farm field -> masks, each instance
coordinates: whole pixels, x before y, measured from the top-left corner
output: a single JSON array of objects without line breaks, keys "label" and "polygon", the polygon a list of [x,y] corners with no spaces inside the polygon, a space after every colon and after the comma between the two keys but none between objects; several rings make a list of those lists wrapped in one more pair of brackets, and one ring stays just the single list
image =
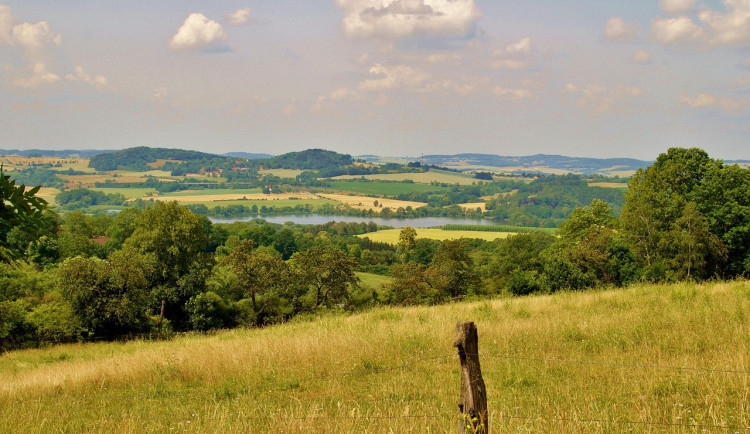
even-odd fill
[{"label": "farm field", "polygon": [[[324,194],[322,193],[317,196],[338,202],[349,206],[355,209],[371,210],[376,211],[381,211],[386,208],[391,208],[392,212],[400,208],[404,208],[411,207],[415,209],[427,205],[421,202],[405,201],[382,198],[375,198],[367,196],[357,196],[338,194]],[[376,200],[379,206],[377,208],[374,204]]]},{"label": "farm field", "polygon": [[233,205],[242,205],[248,207],[255,205],[259,208],[263,206],[283,207],[310,206],[314,210],[326,204],[336,205],[338,202],[320,198],[313,198],[311,199],[277,199],[255,200],[229,200],[225,201],[197,202],[198,203],[203,203],[207,208],[211,209],[220,206],[225,207]]},{"label": "farm field", "polygon": [[591,182],[587,184],[591,187],[596,187],[611,188],[622,189],[626,190],[628,188],[628,184],[626,183],[610,182]]},{"label": "farm field", "polygon": [[331,182],[332,189],[342,191],[357,193],[370,196],[394,196],[419,192],[443,191],[447,188],[438,186],[416,183],[393,182],[361,181],[353,179],[346,181],[339,180]]},{"label": "farm field", "polygon": [[[414,228],[416,232],[416,238],[427,238],[441,241],[464,238],[474,238],[489,241],[501,238],[505,238],[515,233],[511,232],[486,232],[466,230],[445,230],[438,228]],[[357,237],[366,237],[373,241],[386,243],[394,245],[398,243],[401,229],[387,229],[360,235]]]},{"label": "farm field", "polygon": [[[71,169],[76,171],[89,172],[95,172],[95,169],[88,167],[89,159],[83,158],[70,158],[48,157],[26,157],[9,155],[11,156],[0,156],[0,161],[4,164],[6,169],[10,169],[30,167],[33,165],[47,164],[54,165],[49,169],[59,171],[65,171]],[[53,167],[59,163],[61,167]]]},{"label": "farm field", "polygon": [[382,294],[382,289],[383,285],[393,282],[390,277],[371,273],[357,272],[356,275],[360,278],[360,282],[361,286],[375,291]]},{"label": "farm field", "polygon": [[0,407],[0,425],[19,432],[316,432],[453,432],[457,418],[459,362],[454,344],[456,322],[475,321],[479,337],[479,357],[487,391],[490,431],[584,433],[623,432],[741,432],[750,427],[750,388],[748,384],[750,343],[746,330],[750,327],[750,282],[705,284],[644,285],[618,290],[567,293],[427,307],[381,308],[350,316],[328,315],[260,329],[240,329],[207,335],[181,335],[169,341],[59,345],[41,349],[9,352],[0,356]]},{"label": "farm field", "polygon": [[304,172],[303,170],[289,169],[267,169],[258,171],[259,174],[264,175],[269,175],[276,176],[280,178],[289,178],[293,179],[300,174]]},{"label": "farm field", "polygon": [[212,196],[230,194],[248,195],[249,194],[259,194],[263,192],[258,188],[250,188],[248,189],[214,189],[192,190],[187,190],[164,193],[160,196],[170,197],[193,196]]},{"label": "farm field", "polygon": [[229,193],[207,194],[205,190],[197,194],[153,196],[153,199],[160,201],[176,201],[182,203],[202,203],[220,201],[243,200],[270,201],[295,199],[317,199],[316,195],[304,192],[271,194],[255,193]]},{"label": "farm field", "polygon": [[431,170],[427,172],[417,173],[405,173],[381,174],[357,176],[353,175],[343,175],[331,178],[335,180],[357,179],[362,178],[374,180],[397,181],[412,180],[416,183],[428,184],[435,182],[450,184],[471,185],[479,181],[471,175],[437,170]]},{"label": "farm field", "polygon": [[113,187],[95,187],[90,190],[105,192],[103,193],[108,194],[121,194],[128,199],[144,198],[146,196],[150,194],[155,196],[157,194],[157,190],[153,188],[144,188],[132,187],[128,188],[122,187],[123,188]]},{"label": "farm field", "polygon": [[484,202],[477,202],[473,203],[470,203],[458,204],[458,206],[466,210],[476,210],[477,208],[481,209],[482,213],[486,211],[486,203]]}]

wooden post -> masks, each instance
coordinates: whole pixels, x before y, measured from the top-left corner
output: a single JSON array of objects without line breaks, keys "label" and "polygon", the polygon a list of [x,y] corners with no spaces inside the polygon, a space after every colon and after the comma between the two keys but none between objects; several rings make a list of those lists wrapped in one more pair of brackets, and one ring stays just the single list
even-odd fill
[{"label": "wooden post", "polygon": [[460,415],[458,426],[458,433],[477,433],[488,434],[488,416],[485,384],[482,377],[478,354],[478,338],[476,326],[473,322],[461,322],[456,324],[456,339],[454,344],[458,349],[461,366],[461,383],[459,407]]}]

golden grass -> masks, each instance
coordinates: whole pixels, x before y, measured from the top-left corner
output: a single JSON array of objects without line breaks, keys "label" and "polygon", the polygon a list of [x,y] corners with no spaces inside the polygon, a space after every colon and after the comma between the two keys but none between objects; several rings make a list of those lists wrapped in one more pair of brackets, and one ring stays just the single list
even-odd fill
[{"label": "golden grass", "polygon": [[593,187],[597,187],[623,189],[627,189],[628,185],[627,183],[607,182],[590,182],[587,186]]},{"label": "golden grass", "polygon": [[46,187],[42,187],[37,194],[37,196],[45,200],[50,204],[54,204],[56,196],[60,193],[60,190],[53,188]]},{"label": "golden grass", "polygon": [[263,176],[268,175],[276,176],[282,178],[291,178],[293,179],[304,171],[295,169],[266,169],[264,170],[259,170],[259,174]]},{"label": "golden grass", "polygon": [[473,203],[470,203],[458,204],[458,206],[465,210],[475,210],[478,208],[483,212],[487,210],[486,207],[486,203],[484,202],[477,202]]},{"label": "golden grass", "polygon": [[[514,234],[505,232],[490,232],[461,230],[453,231],[444,230],[439,228],[415,228],[417,238],[427,238],[441,241],[465,238],[473,238],[491,241],[496,239],[505,238]],[[359,237],[365,237],[377,242],[381,242],[396,245],[399,241],[399,237],[401,229],[388,229],[359,235]]]},{"label": "golden grass", "polygon": [[[376,211],[381,211],[386,208],[390,208],[393,212],[400,208],[404,208],[411,207],[415,209],[426,205],[426,203],[420,202],[396,200],[394,199],[378,198],[367,196],[362,196],[339,194],[321,194],[317,196],[327,199],[335,201],[349,206],[355,209],[371,210]],[[375,201],[378,201],[378,207],[374,205]]]},{"label": "golden grass", "polygon": [[750,334],[750,283],[736,282],[701,285],[645,285],[622,290],[596,291],[413,308],[382,308],[351,316],[325,316],[257,330],[232,330],[209,336],[185,335],[169,341],[62,345],[44,349],[12,352],[0,356],[0,425],[13,432],[141,432],[186,430],[202,432],[454,432],[459,380],[459,364],[453,344],[456,322],[470,320],[477,324],[481,365],[487,389],[491,431],[584,433],[637,432],[739,432],[750,426]]}]

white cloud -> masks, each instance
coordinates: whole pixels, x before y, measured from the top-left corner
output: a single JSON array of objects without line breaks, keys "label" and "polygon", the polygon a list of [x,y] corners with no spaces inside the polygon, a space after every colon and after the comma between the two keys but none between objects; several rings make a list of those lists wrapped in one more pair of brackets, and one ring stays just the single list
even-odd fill
[{"label": "white cloud", "polygon": [[369,70],[370,74],[378,76],[378,78],[366,80],[359,84],[359,90],[367,92],[377,92],[396,89],[414,91],[423,91],[431,76],[428,72],[411,67],[407,65],[387,65],[375,64]]},{"label": "white cloud", "polygon": [[516,70],[529,68],[534,62],[534,57],[531,53],[532,49],[531,40],[528,36],[508,45],[503,49],[496,50],[493,54],[494,60],[491,65],[494,69],[512,69]]},{"label": "white cloud", "polygon": [[98,90],[102,90],[109,89],[110,87],[106,78],[102,76],[92,76],[85,72],[82,66],[75,66],[75,74],[67,74],[65,78],[72,81],[82,82],[88,84]]},{"label": "white cloud", "polygon": [[747,103],[747,100],[743,99],[734,100],[729,98],[721,97],[706,93],[702,93],[694,97],[684,96],[680,98],[680,102],[692,108],[718,108],[726,112],[734,114],[738,113]]},{"label": "white cloud", "polygon": [[528,99],[533,98],[533,92],[527,89],[513,88],[505,88],[498,86],[493,89],[493,92],[497,97],[514,100]]},{"label": "white cloud", "polygon": [[251,10],[249,7],[239,9],[232,13],[226,16],[226,21],[229,25],[236,26],[240,26],[248,24],[252,21]]},{"label": "white cloud", "polygon": [[610,42],[634,42],[638,37],[641,30],[639,25],[633,24],[628,25],[622,17],[614,17],[607,20],[604,37]]},{"label": "white cloud", "polygon": [[13,41],[23,47],[31,49],[36,49],[41,48],[49,44],[60,46],[62,41],[61,35],[53,33],[49,25],[45,20],[34,24],[28,23],[22,23],[13,27],[12,32]]},{"label": "white cloud", "polygon": [[297,101],[293,100],[283,109],[283,114],[288,117],[294,115],[297,111],[296,102]]},{"label": "white cloud", "polygon": [[35,89],[47,84],[55,83],[60,80],[59,76],[49,71],[46,65],[42,63],[36,63],[31,69],[31,75],[28,77],[15,79],[12,83],[15,86],[30,89]]},{"label": "white cloud", "polygon": [[644,50],[636,50],[633,54],[633,55],[632,59],[636,62],[641,64],[648,63],[651,59],[651,55],[648,51]]},{"label": "white cloud", "polygon": [[650,35],[656,41],[663,44],[677,44],[693,42],[699,40],[704,34],[703,28],[695,23],[688,16],[681,16],[672,18],[657,18],[651,21]]},{"label": "white cloud", "polygon": [[660,0],[659,6],[665,13],[674,15],[683,14],[688,12],[692,10],[697,0]]},{"label": "white cloud", "polygon": [[481,16],[474,0],[334,0],[343,14],[342,27],[346,36],[355,39],[379,38],[390,39],[399,39],[414,35],[447,36],[466,36]]},{"label": "white cloud", "polygon": [[201,13],[192,13],[187,18],[170,41],[169,46],[174,50],[201,48],[208,47],[226,41],[227,35],[221,24],[214,20],[209,19]]},{"label": "white cloud", "polygon": [[596,84],[589,84],[583,87],[568,83],[565,88],[560,91],[564,94],[569,94],[577,96],[576,104],[579,108],[591,110],[596,114],[627,112],[635,99],[644,96],[644,91],[637,86],[609,88]]},{"label": "white cloud", "polygon": [[750,42],[750,0],[724,0],[724,4],[726,8],[727,12],[723,14],[719,12],[707,9],[700,12],[698,16],[701,22],[706,25],[708,32],[708,39],[711,44],[718,45],[745,43]]},{"label": "white cloud", "polygon": [[13,44],[12,30],[15,22],[16,18],[12,11],[10,7],[6,5],[0,5],[0,45],[4,44],[11,45]]}]

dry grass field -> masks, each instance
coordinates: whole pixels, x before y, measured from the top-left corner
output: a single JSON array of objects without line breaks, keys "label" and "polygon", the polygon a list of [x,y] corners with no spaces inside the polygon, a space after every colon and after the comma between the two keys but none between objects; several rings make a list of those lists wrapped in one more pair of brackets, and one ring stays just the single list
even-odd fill
[{"label": "dry grass field", "polygon": [[297,176],[303,172],[303,170],[289,169],[268,169],[259,171],[259,174],[264,175],[269,175],[276,176],[280,178],[289,178],[293,179]]},{"label": "dry grass field", "polygon": [[474,203],[470,203],[458,204],[458,206],[466,210],[475,210],[478,208],[483,212],[487,211],[486,210],[486,203],[484,202],[476,202]]},{"label": "dry grass field", "polygon": [[[426,203],[382,198],[378,198],[367,196],[361,196],[338,194],[322,194],[322,193],[317,196],[338,202],[349,206],[355,209],[371,210],[376,211],[381,211],[385,208],[390,208],[393,212],[399,208],[404,208],[411,207],[415,209],[426,205]],[[374,205],[375,201],[378,201],[378,207]]]},{"label": "dry grass field", "polygon": [[242,200],[267,201],[297,199],[314,199],[318,197],[312,193],[301,192],[272,194],[254,193],[233,193],[207,194],[205,190],[199,194],[191,195],[187,194],[175,195],[153,196],[153,200],[164,201],[176,201],[182,203],[200,203],[222,201]]},{"label": "dry grass field", "polygon": [[615,188],[618,189],[627,189],[628,185],[627,183],[607,182],[591,182],[587,184],[591,187]]},{"label": "dry grass field", "polygon": [[210,335],[183,335],[168,341],[58,345],[43,349],[9,352],[0,357],[0,432],[214,432],[455,433],[459,382],[459,363],[453,343],[457,321],[475,321],[479,336],[479,357],[486,384],[491,432],[610,433],[616,432],[731,433],[750,430],[750,314],[750,283],[741,281],[733,283],[645,285],[616,290],[579,292],[423,307],[380,308],[352,316],[327,315],[260,329],[223,331]]}]

